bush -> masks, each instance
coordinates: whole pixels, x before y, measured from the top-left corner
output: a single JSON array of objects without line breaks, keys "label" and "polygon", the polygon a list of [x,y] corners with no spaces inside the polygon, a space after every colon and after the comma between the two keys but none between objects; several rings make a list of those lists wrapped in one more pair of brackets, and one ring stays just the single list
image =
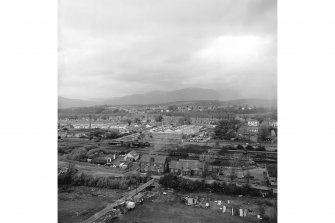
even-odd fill
[{"label": "bush", "polygon": [[263,146],[258,146],[260,147],[256,150],[261,151],[266,151],[266,148]]},{"label": "bush", "polygon": [[160,178],[159,183],[166,187],[168,187],[176,189],[179,185],[180,181],[179,183],[179,179],[176,175],[169,173],[171,174],[167,174]]},{"label": "bush", "polygon": [[244,150],[244,147],[242,145],[238,145],[237,148],[239,150]]},{"label": "bush", "polygon": [[202,192],[210,190],[216,193],[220,193],[230,195],[245,195],[254,196],[256,197],[261,196],[260,192],[256,189],[251,188],[247,185],[240,187],[235,184],[230,184],[223,182],[215,182],[209,185],[206,185],[204,181],[194,181],[180,177],[177,176],[171,173],[165,175],[160,178],[159,183],[165,187],[172,188],[176,190],[178,190],[188,192]]},{"label": "bush", "polygon": [[61,154],[68,154],[72,152],[70,151],[72,151],[76,148],[73,146],[63,146],[59,145],[58,148],[58,153]]},{"label": "bush", "polygon": [[88,157],[86,158],[92,159],[97,157],[101,155],[108,154],[109,152],[108,150],[101,148],[97,148],[95,149],[91,149],[91,150],[87,152],[86,156]]},{"label": "bush", "polygon": [[80,160],[86,158],[86,154],[87,152],[86,148],[82,147],[81,148],[77,148],[75,149],[69,154],[67,156],[68,159],[73,160],[79,161]]},{"label": "bush", "polygon": [[147,182],[147,177],[143,177],[138,174],[130,174],[120,179],[119,178],[109,177],[94,177],[83,173],[75,175],[73,171],[69,171],[68,173],[61,175],[58,176],[58,184],[61,185],[65,185],[82,186],[97,187],[101,188],[118,189],[126,189],[132,185],[137,186],[143,183]]},{"label": "bush", "polygon": [[251,145],[247,145],[246,148],[246,150],[255,150]]}]

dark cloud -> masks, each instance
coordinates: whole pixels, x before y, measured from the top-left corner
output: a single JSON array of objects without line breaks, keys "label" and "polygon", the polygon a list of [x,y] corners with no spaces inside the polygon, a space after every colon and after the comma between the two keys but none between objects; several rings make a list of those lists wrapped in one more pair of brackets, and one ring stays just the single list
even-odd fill
[{"label": "dark cloud", "polygon": [[160,0],[61,0],[59,6],[60,13],[59,56],[59,93],[64,96],[79,98],[111,97],[154,90],[173,90],[185,87],[204,87],[218,90],[229,88],[237,91],[246,96],[274,97],[276,93],[276,57],[277,13],[276,0]]}]

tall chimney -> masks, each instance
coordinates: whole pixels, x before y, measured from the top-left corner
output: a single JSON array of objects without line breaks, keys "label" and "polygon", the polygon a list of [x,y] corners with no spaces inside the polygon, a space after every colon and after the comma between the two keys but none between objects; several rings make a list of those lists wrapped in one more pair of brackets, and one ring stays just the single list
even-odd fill
[{"label": "tall chimney", "polygon": [[89,115],[89,129],[91,129],[91,119],[92,119],[91,115]]}]

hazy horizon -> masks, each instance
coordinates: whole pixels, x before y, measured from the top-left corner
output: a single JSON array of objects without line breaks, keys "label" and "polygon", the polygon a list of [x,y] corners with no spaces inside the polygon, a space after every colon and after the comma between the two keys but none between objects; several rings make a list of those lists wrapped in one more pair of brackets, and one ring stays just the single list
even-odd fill
[{"label": "hazy horizon", "polygon": [[277,99],[277,0],[255,0],[251,1],[237,0],[164,0],[160,1],[150,0],[59,0],[59,96],[74,99],[94,99],[118,97],[135,94],[142,94],[153,91],[172,91],[187,88],[197,88],[212,89],[219,92],[228,91],[242,98]]},{"label": "hazy horizon", "polygon": [[[136,95],[141,94],[145,94],[157,92],[166,92],[166,93],[180,90],[189,89],[193,89],[191,86],[190,88],[186,88],[173,90],[157,90],[149,91],[141,93],[134,93],[122,95],[114,97],[105,97],[87,98],[73,98],[67,97],[63,95],[58,95],[58,97],[61,97],[71,99],[88,100],[86,101],[102,100],[116,98],[120,98],[122,97]],[[273,100],[277,100],[277,97],[270,98],[270,97],[263,98],[261,97],[252,97],[244,96],[240,96],[230,99],[219,99],[222,101],[236,100],[243,99],[256,99]],[[213,89],[205,89],[208,90],[215,90]],[[202,88],[200,89],[204,89],[206,88]],[[209,99],[207,100],[211,100],[213,99]]]}]

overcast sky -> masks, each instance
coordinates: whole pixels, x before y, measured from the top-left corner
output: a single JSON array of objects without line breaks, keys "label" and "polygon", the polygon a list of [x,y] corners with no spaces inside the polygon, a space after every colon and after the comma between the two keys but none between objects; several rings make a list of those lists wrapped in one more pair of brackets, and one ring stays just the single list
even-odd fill
[{"label": "overcast sky", "polygon": [[59,95],[70,98],[86,99],[91,98],[105,98],[114,97],[157,90],[175,90],[190,87],[199,87],[213,89],[220,91],[227,90],[235,91],[243,97],[275,98],[277,89],[277,2],[273,0],[59,0]]}]

